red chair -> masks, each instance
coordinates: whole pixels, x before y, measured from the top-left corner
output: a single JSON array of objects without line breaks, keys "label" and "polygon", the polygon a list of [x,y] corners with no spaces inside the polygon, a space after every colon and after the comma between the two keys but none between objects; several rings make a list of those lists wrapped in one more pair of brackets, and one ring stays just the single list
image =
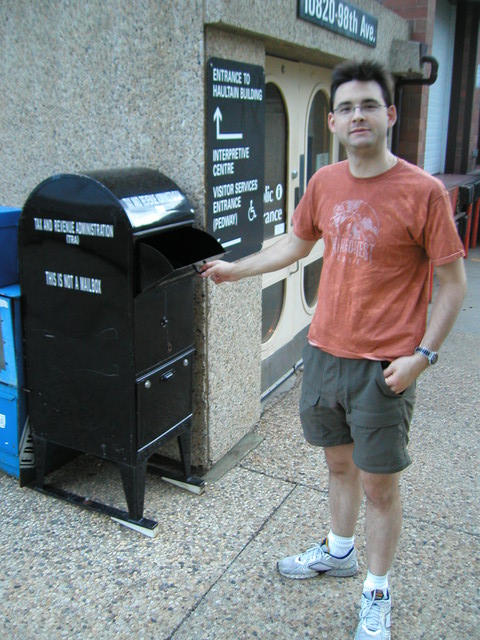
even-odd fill
[{"label": "red chair", "polygon": [[480,202],[480,198],[476,200],[474,207],[474,211],[472,220],[472,224],[470,244],[471,248],[476,248],[478,236],[479,218]]}]

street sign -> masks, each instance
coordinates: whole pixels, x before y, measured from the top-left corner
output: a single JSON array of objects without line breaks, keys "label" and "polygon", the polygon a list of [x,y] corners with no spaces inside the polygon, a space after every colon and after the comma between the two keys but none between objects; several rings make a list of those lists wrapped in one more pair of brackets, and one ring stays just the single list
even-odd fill
[{"label": "street sign", "polygon": [[263,238],[264,145],[265,137],[265,80],[263,67],[227,60],[211,58],[207,65],[207,231],[219,241],[227,252],[224,259],[235,260],[255,252],[261,249]]},{"label": "street sign", "polygon": [[378,22],[377,18],[365,12],[356,6],[344,0],[298,0],[298,16],[302,19],[340,34],[348,38],[355,40],[372,47],[376,47],[377,40]]}]

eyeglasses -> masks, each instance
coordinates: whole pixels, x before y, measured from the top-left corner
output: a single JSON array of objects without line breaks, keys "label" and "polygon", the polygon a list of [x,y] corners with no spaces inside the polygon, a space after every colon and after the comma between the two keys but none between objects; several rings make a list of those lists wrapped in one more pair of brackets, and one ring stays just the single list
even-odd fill
[{"label": "eyeglasses", "polygon": [[373,100],[369,101],[365,101],[358,105],[354,105],[350,103],[344,103],[340,105],[340,106],[333,110],[333,113],[337,114],[343,117],[348,117],[354,115],[358,108],[362,114],[367,115],[376,113],[380,108],[388,108],[387,105],[380,104]]}]

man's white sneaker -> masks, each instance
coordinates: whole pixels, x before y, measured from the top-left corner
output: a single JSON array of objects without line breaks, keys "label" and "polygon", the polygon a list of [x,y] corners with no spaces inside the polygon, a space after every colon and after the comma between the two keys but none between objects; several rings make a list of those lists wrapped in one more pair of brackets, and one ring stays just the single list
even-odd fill
[{"label": "man's white sneaker", "polygon": [[347,577],[355,575],[358,570],[358,565],[356,553],[354,546],[344,557],[336,557],[329,553],[327,538],[320,544],[318,543],[299,555],[289,556],[284,558],[277,563],[277,568],[280,574],[286,577],[296,579],[304,579],[324,575],[334,577]]},{"label": "man's white sneaker", "polygon": [[362,594],[361,610],[359,615],[360,620],[354,640],[390,640],[391,636],[390,630],[391,612],[391,599],[388,591],[378,590]]}]

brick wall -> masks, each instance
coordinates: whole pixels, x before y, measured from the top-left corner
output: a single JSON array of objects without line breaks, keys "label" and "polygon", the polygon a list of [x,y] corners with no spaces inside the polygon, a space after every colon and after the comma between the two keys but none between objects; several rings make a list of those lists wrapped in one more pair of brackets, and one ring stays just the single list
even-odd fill
[{"label": "brick wall", "polygon": [[[446,162],[446,171],[452,173],[467,173],[476,169],[477,163],[480,109],[480,89],[476,87],[477,70],[480,64],[479,30],[479,17],[480,7],[473,3],[459,4],[457,11],[457,36],[452,85],[452,99]],[[424,161],[429,87],[407,86],[403,89],[402,110],[398,155],[422,167]],[[428,44],[427,54],[431,54],[435,16],[436,0],[383,0],[381,4],[408,20],[411,28],[411,39]]]},{"label": "brick wall", "polygon": [[[402,107],[398,155],[413,163],[423,167],[425,151],[427,113],[428,105],[428,87],[406,85],[403,89]],[[411,40],[427,43],[428,47],[427,53],[431,54],[435,13],[435,0],[384,0],[380,3],[409,21],[411,29]],[[426,73],[430,72],[428,67]]]},{"label": "brick wall", "polygon": [[456,115],[455,119],[450,119],[446,169],[450,172],[455,173],[468,173],[476,169],[479,125],[480,99],[480,90],[476,85],[478,68],[480,63],[479,40],[479,6],[474,4],[460,5],[457,11],[457,43],[454,61],[454,75],[452,85],[452,102],[451,109]]},{"label": "brick wall", "polygon": [[[469,167],[469,170],[475,170],[480,163],[479,152],[479,138],[480,116],[480,87],[479,89],[475,83],[475,87],[473,103],[472,114],[471,133],[469,143],[469,149],[470,151],[469,156],[471,159]],[[480,68],[480,41],[477,45],[476,67],[475,80],[476,82]]]}]

